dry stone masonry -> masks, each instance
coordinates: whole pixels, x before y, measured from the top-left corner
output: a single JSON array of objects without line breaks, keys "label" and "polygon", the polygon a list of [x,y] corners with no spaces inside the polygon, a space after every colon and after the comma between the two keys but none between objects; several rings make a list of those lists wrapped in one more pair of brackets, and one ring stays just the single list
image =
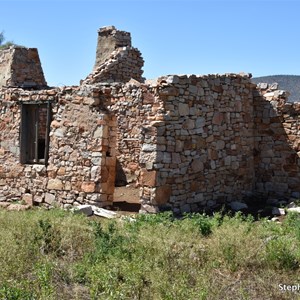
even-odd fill
[{"label": "dry stone masonry", "polygon": [[47,85],[40,62],[37,48],[28,48],[17,46],[12,46],[7,49],[0,51],[0,87],[7,86],[13,87],[36,88],[40,89],[46,87]]},{"label": "dry stone masonry", "polygon": [[130,34],[110,26],[99,29],[96,62],[93,72],[77,87],[50,88],[46,86],[36,49],[12,48],[0,51],[0,205],[5,206],[16,200],[22,200],[29,205],[62,206],[66,208],[81,204],[91,204],[102,208],[113,203],[115,186],[133,183],[140,189],[141,210],[145,212],[156,212],[163,209],[170,209],[177,213],[213,209],[255,197],[274,199],[300,197],[300,103],[287,103],[287,92],[278,90],[276,85],[252,84],[250,74],[198,75],[168,75],[149,81],[142,77],[143,60],[139,51],[131,46]]},{"label": "dry stone masonry", "polygon": [[84,80],[82,84],[94,84],[100,82],[127,82],[131,79],[134,79],[138,81],[143,81],[142,74],[143,73],[142,69],[144,62],[140,52],[138,49],[131,47],[131,38],[130,33],[122,31],[116,30],[114,26],[108,26],[100,29],[98,33],[98,41],[94,71]]}]

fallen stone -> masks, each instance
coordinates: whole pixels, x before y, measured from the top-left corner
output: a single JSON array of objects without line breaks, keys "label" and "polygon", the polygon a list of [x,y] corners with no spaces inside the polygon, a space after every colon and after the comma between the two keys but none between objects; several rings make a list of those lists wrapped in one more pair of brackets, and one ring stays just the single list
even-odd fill
[{"label": "fallen stone", "polygon": [[81,213],[87,215],[85,216],[89,216],[93,215],[93,210],[91,205],[80,205],[76,207],[75,206],[74,213]]},{"label": "fallen stone", "polygon": [[159,210],[158,209],[156,206],[154,206],[146,204],[142,204],[141,206],[141,210],[140,208],[139,213],[158,213]]},{"label": "fallen stone", "polygon": [[119,215],[115,212],[105,209],[94,206],[91,206],[92,211],[94,214],[95,215],[110,219],[117,218],[118,216]]},{"label": "fallen stone", "polygon": [[290,202],[287,206],[287,208],[294,208],[298,206],[294,203],[294,202]]},{"label": "fallen stone", "polygon": [[282,208],[273,207],[272,210],[272,214],[275,215],[285,215],[285,210]]},{"label": "fallen stone", "polygon": [[30,205],[14,204],[10,204],[6,209],[9,211],[22,211],[26,210],[30,208]]},{"label": "fallen stone", "polygon": [[8,207],[11,203],[7,202],[0,202],[0,207],[4,208]]},{"label": "fallen stone", "polygon": [[271,221],[276,222],[280,222],[280,219],[277,217],[273,217],[271,220]]},{"label": "fallen stone", "polygon": [[236,201],[232,202],[230,204],[231,209],[235,211],[239,211],[245,209],[249,208],[248,207],[248,205],[244,203]]},{"label": "fallen stone", "polygon": [[287,212],[291,212],[300,213],[300,207],[290,207],[292,208],[287,208]]}]

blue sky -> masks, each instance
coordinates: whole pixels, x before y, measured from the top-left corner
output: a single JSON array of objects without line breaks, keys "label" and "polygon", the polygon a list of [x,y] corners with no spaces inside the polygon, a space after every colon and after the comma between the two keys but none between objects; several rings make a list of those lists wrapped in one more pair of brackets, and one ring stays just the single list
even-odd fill
[{"label": "blue sky", "polygon": [[300,24],[300,0],[233,0],[144,0],[121,1],[113,0],[54,0],[50,1],[0,0],[1,17],[0,22],[0,31],[4,31],[7,39],[28,47],[37,47],[48,85],[76,85],[90,73],[94,63],[98,28],[108,25],[115,25],[118,29],[131,32],[133,45],[141,51],[145,61],[144,74],[145,78],[155,78],[162,75],[173,74],[200,74],[250,72],[254,77],[278,74],[300,75],[300,40],[299,36]]}]

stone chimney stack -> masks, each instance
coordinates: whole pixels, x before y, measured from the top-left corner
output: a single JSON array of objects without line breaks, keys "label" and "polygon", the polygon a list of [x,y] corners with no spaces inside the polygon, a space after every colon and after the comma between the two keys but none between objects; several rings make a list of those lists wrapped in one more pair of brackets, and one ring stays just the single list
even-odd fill
[{"label": "stone chimney stack", "polygon": [[133,79],[140,82],[144,82],[144,78],[142,76],[143,72],[142,68],[144,63],[141,53],[137,48],[132,47],[131,42],[131,36],[129,32],[117,30],[114,26],[101,27],[98,33],[98,43],[96,53],[96,61],[92,73],[89,74],[86,79],[81,81],[81,84],[93,84],[101,82],[127,82]]},{"label": "stone chimney stack", "polygon": [[38,50],[35,48],[27,48],[19,46],[11,46],[6,49],[0,50],[0,87],[12,87],[33,88],[38,89],[47,87],[47,84],[45,80],[44,75],[39,57]]},{"label": "stone chimney stack", "polygon": [[94,68],[95,69],[100,65],[106,61],[114,50],[120,47],[131,47],[131,36],[129,32],[122,31],[118,30],[113,26],[107,26],[99,29],[98,34],[98,38],[96,54],[96,60]]}]

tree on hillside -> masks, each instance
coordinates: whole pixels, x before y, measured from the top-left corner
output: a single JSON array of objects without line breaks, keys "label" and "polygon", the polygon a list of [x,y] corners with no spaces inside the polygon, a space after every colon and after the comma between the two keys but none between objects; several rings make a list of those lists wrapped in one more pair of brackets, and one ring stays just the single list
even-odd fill
[{"label": "tree on hillside", "polygon": [[4,32],[2,32],[4,31],[0,32],[0,49],[4,49],[10,47],[11,45],[15,45],[12,41],[8,41],[4,43],[5,39]]},{"label": "tree on hillside", "polygon": [[2,31],[0,34],[0,46],[1,46],[4,40],[4,34]]}]

